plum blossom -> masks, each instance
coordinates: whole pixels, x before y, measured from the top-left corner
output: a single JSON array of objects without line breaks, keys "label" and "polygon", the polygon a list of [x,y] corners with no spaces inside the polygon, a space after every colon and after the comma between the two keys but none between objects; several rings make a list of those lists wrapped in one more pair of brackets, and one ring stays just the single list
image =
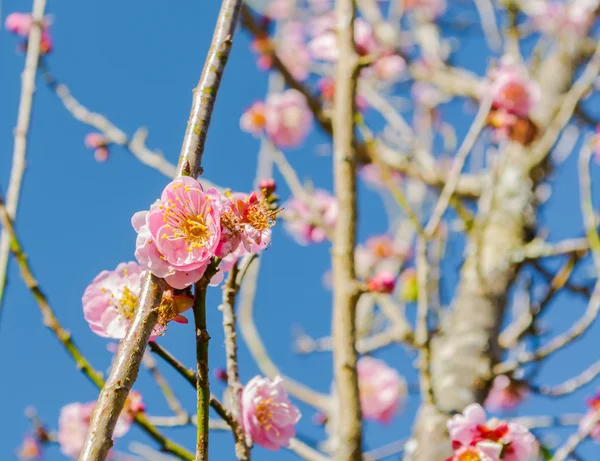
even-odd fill
[{"label": "plum blossom", "polygon": [[[94,401],[86,403],[72,403],[64,406],[61,410],[59,417],[58,441],[60,446],[60,452],[67,456],[74,459],[78,458],[82,449],[95,406],[97,402]],[[132,391],[127,399],[123,410],[116,423],[113,434],[114,439],[124,436],[128,431],[137,413],[145,410],[141,400],[141,396],[137,391]]]},{"label": "plum blossom", "polygon": [[[331,14],[327,14],[313,19],[309,25],[309,31],[313,37],[308,44],[308,49],[314,59],[324,61],[332,62],[336,61],[339,55],[335,30],[335,17]],[[362,18],[357,18],[354,23],[354,37],[358,53],[362,56],[375,53],[379,47],[370,24]]]},{"label": "plum blossom", "polygon": [[158,277],[164,278],[172,287],[182,289],[198,281],[203,275],[220,242],[221,234],[221,199],[216,189],[210,188],[205,192],[200,183],[191,177],[178,177],[166,186],[159,200],[153,204],[150,210],[136,213],[132,218],[132,225],[138,234],[135,255],[140,265]]},{"label": "plum blossom", "polygon": [[388,366],[385,362],[368,356],[364,356],[359,359],[357,363],[357,368],[359,388],[359,394],[362,413],[365,418],[378,421],[384,423],[388,423],[391,419],[400,409],[406,397],[407,390],[405,380],[393,369]]},{"label": "plum blossom", "polygon": [[373,292],[390,294],[394,292],[396,284],[396,276],[394,272],[385,270],[375,274],[367,283],[367,289]]},{"label": "plum blossom", "polygon": [[[310,195],[310,209],[304,201],[294,197],[290,199],[283,205],[285,221],[285,228],[295,239],[300,245],[308,245],[314,243],[320,243],[326,239],[328,231],[332,231],[335,225],[337,219],[338,207],[336,199],[327,191],[320,189],[316,189]],[[313,213],[317,213],[319,217],[315,217]]]},{"label": "plum blossom", "polygon": [[495,378],[484,405],[486,408],[493,411],[504,411],[513,409],[520,404],[523,399],[527,396],[528,392],[527,387],[523,384],[513,380],[505,375],[500,375]]},{"label": "plum blossom", "polygon": [[292,89],[288,89],[282,93],[269,95],[266,102],[265,118],[266,116],[265,130],[267,134],[278,147],[297,147],[303,142],[311,128],[313,117],[305,98],[299,91]]},{"label": "plum blossom", "polygon": [[142,273],[141,267],[133,261],[126,263],[120,263],[113,272],[105,270],[96,276],[90,285],[85,290],[82,300],[84,316],[93,332],[100,336],[109,338],[122,339],[125,335],[137,307],[140,293]]},{"label": "plum blossom", "polygon": [[[374,163],[370,163],[361,167],[359,171],[361,179],[365,181],[368,185],[378,189],[385,187],[385,183],[383,178],[383,174],[382,170],[380,166]],[[400,184],[402,180],[403,176],[400,172],[396,171],[391,171],[391,180],[395,183]]]},{"label": "plum blossom", "polygon": [[526,118],[532,109],[539,101],[541,97],[541,91],[538,83],[532,80],[528,77],[525,69],[513,63],[506,58],[501,61],[500,66],[491,74],[491,82],[483,86],[484,92],[490,92],[493,98],[493,108],[496,110],[501,110],[521,118]]},{"label": "plum blossom", "polygon": [[493,442],[502,446],[502,454],[499,459],[506,461],[532,461],[537,454],[538,449],[536,439],[525,427],[513,422],[508,423],[496,420],[486,420],[486,414],[483,408],[477,404],[471,404],[465,408],[462,414],[454,415],[447,423],[448,431],[456,454],[464,447],[475,446],[482,442]]},{"label": "plum blossom", "polygon": [[40,443],[37,438],[32,435],[27,435],[24,439],[18,451],[17,456],[20,461],[30,461],[36,459],[40,459],[42,455],[42,447]]},{"label": "plum blossom", "polygon": [[107,139],[103,134],[94,132],[95,133],[90,133],[85,137],[84,142],[87,148],[94,149],[94,156],[97,162],[105,162],[108,158],[109,153],[107,148],[109,143]]},{"label": "plum blossom", "polygon": [[502,449],[502,444],[486,441],[481,441],[472,446],[462,446],[456,450],[454,455],[445,461],[499,461]]},{"label": "plum blossom", "polygon": [[242,116],[240,120],[240,126],[242,130],[257,136],[265,132],[278,147],[297,147],[302,143],[311,128],[313,117],[304,97],[301,93],[293,89],[288,89],[282,93],[269,95],[266,101],[253,104]]},{"label": "plum blossom", "polygon": [[357,245],[355,252],[355,260],[357,273],[363,278],[367,278],[376,272],[387,270],[397,272],[405,259],[409,256],[410,251],[408,246],[395,241],[390,235],[383,234],[370,237],[364,244]]},{"label": "plum blossom", "polygon": [[373,66],[376,74],[378,78],[384,81],[394,82],[400,79],[401,74],[406,68],[406,61],[400,56],[396,54],[388,54],[376,60]]},{"label": "plum blossom", "polygon": [[268,450],[278,450],[283,447],[287,447],[291,438],[295,436],[295,425],[299,421],[301,414],[297,407],[292,404],[282,384],[282,379],[278,376],[273,380],[256,376],[247,383],[242,392],[241,405],[241,417],[244,430],[251,438],[253,442]]},{"label": "plum blossom", "polygon": [[[26,49],[28,37],[33,25],[33,19],[30,13],[15,12],[8,15],[5,20],[5,28],[10,32],[26,40],[20,45],[25,49]],[[50,21],[48,17],[45,17],[42,26],[42,31],[40,43],[40,54],[43,55],[52,51],[52,41],[49,31]]]},{"label": "plum blossom", "polygon": [[580,0],[572,2],[567,2],[533,0],[527,4],[526,10],[531,17],[533,25],[539,30],[548,34],[556,34],[581,36],[586,34],[594,19],[594,14],[599,6],[599,0]]},{"label": "plum blossom", "polygon": [[416,12],[430,19],[434,19],[444,13],[446,9],[446,0],[397,0],[400,2],[400,6],[405,10],[409,12]]},{"label": "plum blossom", "polygon": [[[584,416],[581,420],[579,424],[579,429],[581,433],[587,432],[589,429],[589,425],[598,417],[598,413],[600,410],[600,391],[593,398],[589,399],[587,403],[590,409]],[[600,423],[596,423],[589,434],[590,438],[596,442],[600,442]]]}]

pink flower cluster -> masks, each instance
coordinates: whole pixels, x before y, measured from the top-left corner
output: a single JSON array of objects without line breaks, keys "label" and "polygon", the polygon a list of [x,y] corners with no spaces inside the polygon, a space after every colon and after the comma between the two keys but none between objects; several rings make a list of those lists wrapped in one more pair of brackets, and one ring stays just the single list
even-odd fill
[{"label": "pink flower cluster", "polygon": [[295,426],[301,417],[301,414],[297,407],[292,404],[284,388],[282,379],[278,376],[273,380],[256,376],[249,381],[243,389],[241,401],[242,410],[241,417],[243,427],[247,435],[251,437],[252,441],[264,448],[271,450],[278,450],[283,447],[287,447],[291,438],[295,436]]},{"label": "pink flower cluster", "polygon": [[[373,65],[363,71],[363,76],[374,76],[383,81],[395,81],[399,79],[400,75],[406,68],[406,63],[404,59],[390,50],[386,50],[377,42],[371,25],[362,18],[356,18],[354,25],[354,32],[357,51],[361,56],[374,55],[380,55]],[[313,59],[329,62],[337,61],[339,53],[335,28],[335,18],[333,14],[325,14],[313,18],[308,25],[308,31],[312,38],[308,43],[308,49]]]},{"label": "pink flower cluster", "polygon": [[[75,459],[80,455],[95,406],[96,401],[85,403],[72,403],[64,406],[61,410],[59,417],[58,441],[60,445],[61,452],[68,457]],[[123,436],[128,432],[130,427],[134,420],[137,413],[145,411],[141,396],[138,392],[132,391],[127,399],[125,406],[118,420],[113,433],[113,438],[118,438]]]},{"label": "pink flower cluster", "polygon": [[[327,191],[320,189],[316,189],[310,195],[311,207],[298,198],[292,198],[283,205],[285,212],[285,228],[295,239],[300,245],[306,245],[323,242],[327,237],[328,231],[332,231],[336,223],[338,212],[338,207],[336,199]],[[318,215],[314,217],[314,212]]]},{"label": "pink flower cluster", "polygon": [[388,366],[385,362],[368,356],[364,356],[359,359],[357,363],[357,368],[359,387],[359,394],[362,413],[364,418],[374,420],[383,423],[389,423],[394,415],[400,410],[406,398],[407,393],[407,389],[405,381],[396,371]]},{"label": "pink flower cluster", "polygon": [[579,0],[572,2],[545,1],[539,0],[532,0],[527,6],[534,26],[539,30],[549,34],[562,34],[580,36],[585,35],[593,22],[595,13],[600,5],[598,0]]},{"label": "pink flower cluster", "polygon": [[[587,432],[589,425],[593,423],[594,419],[598,417],[598,413],[600,410],[600,391],[595,396],[588,400],[587,403],[590,409],[584,416],[581,420],[579,424],[579,428],[581,433]],[[600,423],[596,423],[589,434],[590,438],[596,442],[600,442]]]},{"label": "pink flower cluster", "polygon": [[190,177],[178,177],[166,186],[161,196],[149,210],[136,213],[132,218],[132,225],[138,234],[135,255],[141,266],[156,276],[163,278],[174,288],[183,289],[199,280],[214,257],[224,258],[220,273],[213,283],[219,283],[223,271],[232,266],[237,258],[245,253],[256,253],[267,247],[271,239],[271,228],[275,223],[276,215],[263,192],[253,192],[249,195],[237,194],[221,195],[214,187],[205,191],[198,181]]},{"label": "pink flower cluster", "polygon": [[276,146],[284,148],[297,147],[302,143],[308,134],[312,125],[313,117],[304,97],[301,93],[293,89],[288,89],[282,93],[269,95],[265,102],[256,102],[243,114],[240,120],[240,126],[242,130],[258,136],[265,132]]},{"label": "pink flower cluster", "polygon": [[[26,50],[28,37],[33,25],[33,19],[31,14],[16,12],[8,15],[5,20],[5,28],[10,32],[26,40],[22,45]],[[50,21],[46,18],[45,18],[42,25],[42,34],[40,44],[40,54],[43,55],[52,51],[52,42],[49,30]]]},{"label": "pink flower cluster", "polygon": [[383,234],[369,237],[364,244],[357,245],[355,252],[355,261],[357,272],[360,276],[367,278],[377,272],[384,271],[398,272],[402,264],[410,255],[410,249],[407,245],[397,242],[389,235]]},{"label": "pink flower cluster", "polygon": [[528,394],[527,386],[519,382],[513,380],[505,375],[500,375],[495,378],[484,405],[486,408],[492,411],[504,411],[511,410],[517,407]]},{"label": "pink flower cluster", "polygon": [[97,162],[105,162],[108,158],[109,153],[108,150],[108,141],[106,137],[100,133],[95,132],[87,134],[84,140],[85,146],[90,149],[94,149],[94,157]]},{"label": "pink flower cluster", "polygon": [[524,118],[528,117],[531,110],[539,101],[541,97],[541,91],[538,83],[528,78],[525,69],[513,63],[509,60],[503,59],[498,68],[490,75],[491,83],[484,85],[484,92],[490,92],[493,98],[493,109],[500,110],[520,118]]},{"label": "pink flower cluster", "polygon": [[446,461],[535,461],[538,451],[538,445],[535,438],[525,427],[513,422],[506,422],[495,420],[486,420],[486,414],[483,408],[477,404],[472,404],[465,408],[462,414],[453,416],[447,423],[454,453],[455,454]]}]

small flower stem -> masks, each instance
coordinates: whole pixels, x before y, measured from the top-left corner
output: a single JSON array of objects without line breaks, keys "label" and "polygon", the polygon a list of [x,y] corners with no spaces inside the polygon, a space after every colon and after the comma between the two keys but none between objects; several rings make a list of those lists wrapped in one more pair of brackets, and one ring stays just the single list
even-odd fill
[{"label": "small flower stem", "polygon": [[206,287],[201,287],[198,283],[195,297],[193,310],[195,323],[196,333],[197,379],[196,383],[197,395],[197,432],[196,461],[208,461],[208,435],[209,403],[210,399],[209,380],[208,350],[210,337],[207,330],[206,319]]},{"label": "small flower stem", "polygon": [[[102,389],[105,384],[101,373],[94,369],[73,341],[71,333],[63,328],[55,314],[49,302],[34,276],[26,256],[17,237],[14,227],[0,194],[0,223],[10,238],[11,249],[21,270],[21,275],[26,285],[38,304],[42,314],[44,325],[51,330],[74,361],[78,369],[98,388]],[[194,456],[183,448],[162,435],[148,420],[142,413],[137,413],[135,420],[136,424],[161,446],[164,451],[172,454],[182,460],[192,461]]]}]

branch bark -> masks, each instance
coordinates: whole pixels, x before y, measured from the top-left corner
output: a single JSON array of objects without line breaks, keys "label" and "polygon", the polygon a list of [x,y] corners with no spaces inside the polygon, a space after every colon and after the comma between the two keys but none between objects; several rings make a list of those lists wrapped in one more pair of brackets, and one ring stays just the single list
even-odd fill
[{"label": "branch bark", "polygon": [[[79,461],[104,461],[112,443],[111,439],[115,424],[131,387],[137,376],[145,348],[158,318],[158,309],[165,283],[149,273],[143,283],[138,310],[118,353],[106,384],[101,393],[90,424]],[[207,133],[221,80],[229,55],[242,1],[238,0],[223,0],[213,35],[211,46],[202,71],[199,83],[193,91],[192,107],[181,151],[178,167],[178,175],[198,177],[202,172],[201,165]]]},{"label": "branch bark", "polygon": [[[14,133],[14,144],[12,165],[6,199],[6,208],[11,219],[15,219],[17,211],[19,198],[26,165],[27,140],[35,90],[35,81],[40,55],[40,44],[42,33],[42,28],[46,4],[46,0],[35,0],[33,4],[32,17],[32,27],[29,35],[24,70],[22,74],[22,86],[18,112],[17,123]],[[7,269],[10,250],[10,238],[7,232],[3,230],[0,237],[0,314],[7,278]]]},{"label": "branch bark", "polygon": [[335,440],[334,459],[341,461],[362,461],[362,423],[357,373],[356,330],[355,320],[357,303],[360,295],[356,280],[354,256],[357,220],[356,179],[355,126],[354,122],[356,89],[359,64],[354,41],[354,21],[357,10],[353,0],[337,0],[335,8],[337,41],[339,52],[335,74],[336,89],[334,99],[333,126],[333,160],[334,188],[339,210],[332,245],[333,303],[332,325],[333,359],[335,386],[334,434]]},{"label": "branch bark", "polygon": [[207,330],[206,319],[206,286],[202,287],[197,283],[193,310],[196,333],[197,379],[196,385],[197,395],[197,430],[196,461],[208,461],[208,435],[209,403],[210,397],[209,382],[208,349],[210,336]]}]

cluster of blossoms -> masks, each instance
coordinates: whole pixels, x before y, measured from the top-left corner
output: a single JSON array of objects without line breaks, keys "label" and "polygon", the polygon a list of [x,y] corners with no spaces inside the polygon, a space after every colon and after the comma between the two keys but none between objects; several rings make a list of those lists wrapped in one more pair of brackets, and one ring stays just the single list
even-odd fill
[{"label": "cluster of blossoms", "polygon": [[[33,19],[31,14],[16,12],[8,15],[5,20],[5,28],[10,32],[20,37],[24,41],[20,44],[19,48],[26,50],[28,37],[33,25]],[[42,32],[40,44],[40,54],[43,55],[50,53],[52,50],[52,42],[49,30],[50,22],[47,16],[42,23]]]},{"label": "cluster of blossoms", "polygon": [[224,259],[218,274],[211,281],[212,285],[218,283],[223,279],[223,273],[239,256],[248,253],[256,253],[267,247],[271,239],[271,228],[276,220],[276,214],[264,191],[248,194],[220,194],[214,187],[205,191],[198,181],[190,177],[178,177],[166,186],[161,196],[149,210],[136,213],[132,219],[132,225],[138,234],[135,255],[142,268],[167,281],[173,288],[184,289],[196,282],[203,276],[208,266],[215,257]]},{"label": "cluster of blossoms", "polygon": [[[600,391],[595,396],[588,400],[587,403],[590,409],[584,416],[581,420],[579,426],[581,432],[586,434],[589,430],[588,426],[597,418],[600,410]],[[597,442],[600,442],[600,423],[596,423],[589,434],[590,438]]]},{"label": "cluster of blossoms", "polygon": [[548,34],[559,34],[575,36],[584,36],[594,21],[594,16],[600,5],[599,0],[579,0],[572,2],[567,2],[539,0],[532,0],[529,2],[525,3],[526,12],[531,16],[533,24],[538,30]]},{"label": "cluster of blossoms", "polygon": [[493,71],[489,77],[490,81],[482,86],[482,92],[491,94],[492,100],[492,109],[488,117],[488,123],[495,128],[495,137],[500,140],[508,138],[519,140],[523,135],[521,125],[530,125],[528,118],[531,111],[541,99],[541,91],[538,83],[528,77],[526,70],[521,66],[515,64],[506,58],[502,58],[499,67]]},{"label": "cluster of blossoms", "polygon": [[389,367],[385,362],[368,356],[364,356],[359,359],[357,363],[357,367],[359,390],[359,395],[362,413],[364,418],[384,423],[389,423],[394,415],[400,411],[403,405],[407,395],[407,388],[405,380],[399,375],[397,371]]},{"label": "cluster of blossoms", "polygon": [[505,375],[499,375],[494,380],[485,402],[485,407],[492,411],[506,411],[511,410],[517,407],[529,393],[527,386],[523,383],[512,379]]},{"label": "cluster of blossoms", "polygon": [[108,158],[109,155],[108,148],[109,143],[107,138],[100,133],[93,132],[95,133],[90,133],[85,137],[84,142],[86,147],[94,150],[94,157],[97,162],[105,162]]},{"label": "cluster of blossoms", "polygon": [[269,95],[265,102],[259,101],[253,104],[242,116],[240,120],[240,126],[243,131],[259,136],[264,132],[276,146],[284,148],[298,147],[304,140],[309,132],[312,125],[313,116],[307,104],[304,96],[296,90],[288,89],[282,93]]},{"label": "cluster of blossoms", "polygon": [[506,422],[493,419],[487,420],[485,410],[479,404],[472,404],[465,408],[463,414],[455,415],[446,423],[452,443],[454,455],[445,461],[532,461],[537,458],[538,446],[535,438],[525,427],[513,422]]},{"label": "cluster of blossoms", "polygon": [[338,205],[336,199],[327,191],[320,189],[315,189],[310,195],[310,207],[303,201],[297,198],[292,198],[283,205],[285,221],[285,228],[295,239],[300,245],[306,245],[323,242],[334,228],[338,214]]},{"label": "cluster of blossoms", "polygon": [[[82,449],[91,419],[97,401],[85,403],[72,403],[62,407],[59,417],[58,441],[60,445],[61,452],[68,457],[74,459],[78,458]],[[114,439],[124,436],[128,431],[135,418],[136,414],[145,410],[141,395],[135,391],[131,391],[127,399],[123,410],[117,421],[113,434]]]},{"label": "cluster of blossoms", "polygon": [[295,436],[295,426],[301,417],[301,414],[297,407],[292,404],[284,388],[282,379],[278,376],[272,380],[256,376],[249,381],[244,387],[241,398],[241,420],[244,430],[253,442],[268,450],[275,450],[289,446],[289,440]]}]

